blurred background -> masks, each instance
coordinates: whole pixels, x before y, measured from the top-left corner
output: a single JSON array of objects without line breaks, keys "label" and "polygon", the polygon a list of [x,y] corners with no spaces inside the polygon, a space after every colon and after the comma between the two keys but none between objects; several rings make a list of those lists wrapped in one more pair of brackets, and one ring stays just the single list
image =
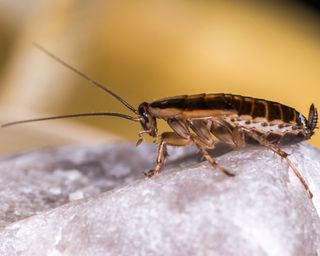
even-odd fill
[{"label": "blurred background", "polygon": [[[109,87],[134,106],[144,101],[150,101],[164,97],[184,94],[226,92],[273,100],[293,107],[307,115],[309,106],[313,102],[320,108],[320,23],[319,6],[316,1],[247,1],[163,0],[159,1],[141,0],[100,0],[86,1],[64,0],[52,1],[30,0],[26,1],[12,0],[0,0],[0,123],[22,119],[70,113],[109,111],[129,114],[128,110],[111,97],[82,79],[32,46],[32,42],[37,42],[75,67]],[[0,130],[0,154],[10,154],[25,150],[59,145],[114,140],[137,140],[139,124],[116,118],[85,118],[33,123]],[[320,147],[320,131],[310,141]],[[160,130],[166,129],[165,124],[160,124]]]}]

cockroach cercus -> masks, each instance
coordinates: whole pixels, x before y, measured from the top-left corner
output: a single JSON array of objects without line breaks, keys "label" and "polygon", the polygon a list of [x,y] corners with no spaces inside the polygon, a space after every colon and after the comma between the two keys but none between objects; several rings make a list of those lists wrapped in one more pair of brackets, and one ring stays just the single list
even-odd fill
[{"label": "cockroach cercus", "polygon": [[291,169],[300,181],[311,199],[312,194],[306,182],[296,167],[290,160],[287,153],[279,146],[297,143],[311,138],[317,125],[318,117],[317,109],[311,103],[308,119],[293,108],[279,103],[255,98],[223,93],[213,94],[184,95],[166,98],[150,102],[144,102],[136,109],[118,95],[107,88],[68,64],[36,43],[36,47],[66,67],[114,97],[136,115],[134,116],[111,112],[95,113],[84,113],[24,120],[4,124],[2,127],[31,122],[64,118],[91,116],[113,116],[127,119],[136,122],[140,122],[142,129],[139,134],[138,146],[143,140],[142,134],[147,134],[155,138],[158,137],[157,119],[164,119],[173,131],[162,133],[159,137],[159,145],[155,168],[145,173],[148,178],[161,171],[167,156],[167,145],[176,146],[183,146],[194,144],[199,150],[202,156],[214,167],[230,177],[235,175],[220,166],[207,150],[214,148],[213,136],[219,140],[236,148],[241,148],[248,144],[259,144],[266,147],[286,160]]}]

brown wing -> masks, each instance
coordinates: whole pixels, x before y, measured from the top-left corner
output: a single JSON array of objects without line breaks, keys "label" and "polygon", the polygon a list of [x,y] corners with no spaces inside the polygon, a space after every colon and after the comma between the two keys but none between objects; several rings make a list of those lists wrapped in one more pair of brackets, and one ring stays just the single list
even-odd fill
[{"label": "brown wing", "polygon": [[184,95],[166,98],[149,103],[150,111],[158,118],[173,118],[171,117],[180,118],[200,118],[225,115],[248,116],[253,119],[257,118],[264,119],[268,122],[279,120],[285,123],[295,123],[299,126],[306,125],[306,118],[298,112],[295,109],[279,103],[255,98],[229,94],[199,94],[197,95]]}]

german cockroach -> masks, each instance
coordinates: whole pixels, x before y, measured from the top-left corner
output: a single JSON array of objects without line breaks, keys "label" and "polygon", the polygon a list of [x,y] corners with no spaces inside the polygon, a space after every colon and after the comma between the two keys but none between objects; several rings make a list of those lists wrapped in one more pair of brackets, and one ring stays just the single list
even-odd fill
[{"label": "german cockroach", "polygon": [[185,95],[165,98],[148,103],[144,102],[136,109],[115,93],[68,64],[39,45],[35,44],[36,47],[63,65],[114,97],[136,115],[132,116],[118,113],[85,113],[23,120],[4,124],[2,127],[31,122],[64,118],[90,116],[115,116],[133,121],[140,122],[142,129],[139,133],[139,138],[137,145],[141,143],[145,133],[155,138],[158,136],[157,119],[164,119],[174,132],[163,132],[159,137],[159,145],[155,168],[145,173],[148,178],[160,172],[165,163],[167,152],[167,145],[176,146],[183,146],[194,144],[199,150],[204,159],[228,176],[235,176],[219,164],[206,150],[214,148],[213,136],[219,140],[236,148],[241,148],[249,144],[260,144],[273,151],[286,161],[303,186],[311,199],[312,194],[306,182],[298,170],[288,157],[287,153],[280,148],[281,145],[287,145],[310,139],[313,134],[317,124],[318,118],[317,108],[311,103],[308,119],[295,109],[279,103],[255,98],[229,94],[209,94]]}]

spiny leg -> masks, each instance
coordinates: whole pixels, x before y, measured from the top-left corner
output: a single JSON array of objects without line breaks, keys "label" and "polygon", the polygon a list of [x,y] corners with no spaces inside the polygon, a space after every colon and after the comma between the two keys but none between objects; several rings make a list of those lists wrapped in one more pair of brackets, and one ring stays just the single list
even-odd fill
[{"label": "spiny leg", "polygon": [[156,165],[154,169],[150,170],[149,171],[144,173],[146,177],[151,177],[155,174],[159,172],[165,163],[166,158],[167,154],[166,142],[162,140],[159,145],[158,150],[158,152],[156,160]]},{"label": "spiny leg", "polygon": [[167,153],[167,145],[176,146],[185,146],[191,143],[192,142],[190,139],[186,139],[181,137],[175,133],[173,132],[165,132],[161,134],[161,136],[160,143],[158,149],[158,154],[156,160],[156,165],[154,169],[147,172],[145,172],[145,176],[150,177],[160,172],[165,163],[166,158],[168,154]]},{"label": "spiny leg", "polygon": [[231,173],[217,163],[215,159],[208,154],[207,149],[214,148],[214,141],[210,133],[210,128],[212,125],[212,121],[208,120],[203,120],[199,119],[201,120],[192,120],[192,122],[190,122],[190,127],[194,132],[196,134],[190,134],[191,139],[193,142],[198,148],[204,159],[205,159],[214,167],[216,167],[225,174],[229,176],[235,176],[235,175]]},{"label": "spiny leg", "polygon": [[[206,149],[206,146],[201,144],[197,139],[198,138],[194,137],[192,139],[194,143],[198,148],[203,157],[214,167],[216,167],[222,172],[228,176],[232,177],[236,175],[230,172],[220,165],[217,162],[212,156],[210,156]],[[211,148],[215,147],[214,146],[212,143]]]},{"label": "spiny leg", "polygon": [[300,173],[296,167],[290,160],[288,157],[288,154],[277,146],[271,143],[267,140],[254,132],[246,129],[244,132],[251,137],[260,143],[260,144],[265,146],[277,154],[281,157],[285,159],[292,170],[302,184],[305,190],[308,194],[311,199],[313,196],[312,192],[311,192],[307,183]]}]

